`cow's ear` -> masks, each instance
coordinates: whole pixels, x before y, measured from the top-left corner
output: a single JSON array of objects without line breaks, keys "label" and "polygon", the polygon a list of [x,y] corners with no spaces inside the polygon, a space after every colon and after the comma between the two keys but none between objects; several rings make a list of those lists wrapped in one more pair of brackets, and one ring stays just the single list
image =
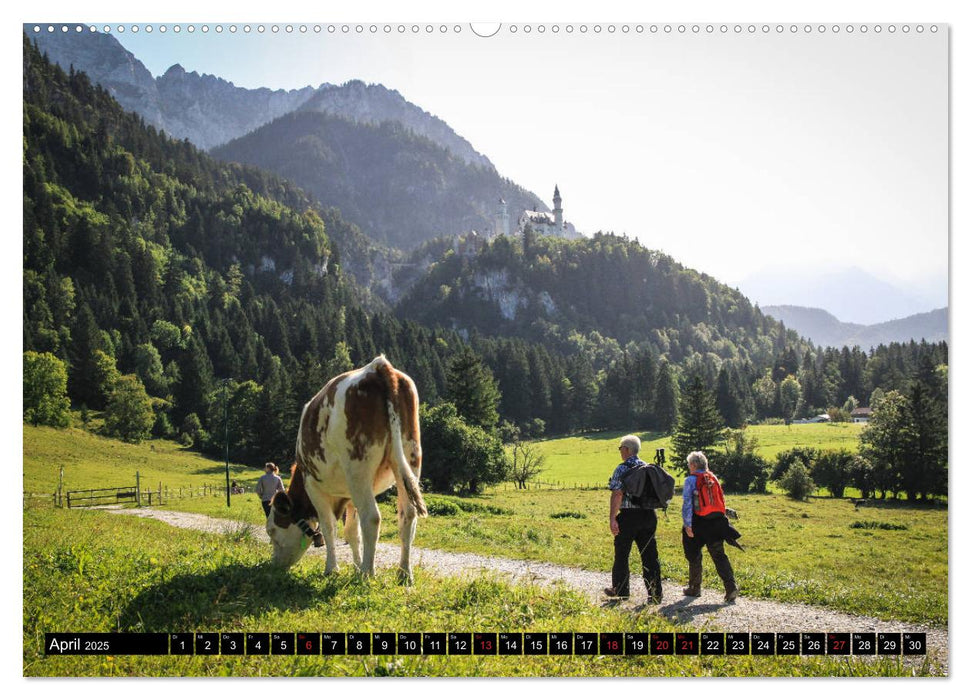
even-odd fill
[{"label": "cow's ear", "polygon": [[289,515],[292,510],[292,502],[287,493],[282,491],[275,494],[271,501],[271,505],[276,508],[277,512],[282,515]]}]

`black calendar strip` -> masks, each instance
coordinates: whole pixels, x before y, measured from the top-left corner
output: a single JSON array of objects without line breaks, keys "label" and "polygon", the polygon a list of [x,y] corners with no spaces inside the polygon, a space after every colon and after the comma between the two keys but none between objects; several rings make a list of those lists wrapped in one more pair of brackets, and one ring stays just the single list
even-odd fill
[{"label": "black calendar strip", "polygon": [[559,632],[450,632],[446,633],[342,632],[220,633],[212,632],[172,633],[74,633],[45,633],[45,654],[50,656],[75,655],[262,655],[270,656],[387,655],[513,656],[594,655],[616,656],[713,655],[739,656],[762,655],[843,656],[905,656],[926,654],[926,633],[870,633],[832,632],[828,633],[720,632],[687,633],[655,632],[601,633]]}]

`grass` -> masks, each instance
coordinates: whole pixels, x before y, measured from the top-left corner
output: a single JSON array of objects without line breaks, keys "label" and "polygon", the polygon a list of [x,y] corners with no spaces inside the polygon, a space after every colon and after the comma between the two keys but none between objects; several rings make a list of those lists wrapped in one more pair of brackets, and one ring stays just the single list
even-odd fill
[{"label": "grass", "polygon": [[[544,482],[556,482],[566,485],[605,485],[617,463],[617,443],[623,432],[602,432],[540,441],[535,443],[540,453],[546,457],[545,469],[538,478]],[[812,447],[824,450],[846,448],[856,453],[862,424],[832,423],[826,424],[775,425],[751,426],[746,431],[758,440],[758,454],[772,461],[781,452],[797,446]],[[658,433],[637,433],[642,440],[641,456],[648,461],[652,460],[658,448],[664,448],[670,457],[671,451],[671,436]],[[681,479],[681,471],[668,463],[669,471]]]},{"label": "grass", "polygon": [[[741,514],[736,526],[741,532],[745,552],[727,548],[743,595],[827,606],[844,612],[939,625],[948,623],[947,578],[948,574],[947,511],[909,507],[902,503],[863,509],[880,514],[879,524],[858,525],[862,513],[846,500],[823,498],[798,503],[778,494],[729,496],[727,503]],[[418,523],[415,545],[419,547],[541,561],[604,572],[606,583],[612,560],[612,541],[607,525],[607,491],[573,490],[497,491],[477,498],[449,498],[470,508],[453,514],[433,515]],[[679,504],[674,502],[666,515],[659,515],[658,540],[663,577],[686,582],[687,570],[681,549]],[[229,512],[219,499],[197,499],[173,502],[169,508],[261,523],[265,520],[254,496],[236,498]],[[381,541],[397,542],[394,502],[382,503]],[[721,584],[706,557],[705,585],[718,588]],[[506,511],[501,516],[487,511],[488,506]],[[632,554],[632,568],[639,564]]]},{"label": "grass", "polygon": [[[23,425],[24,488],[25,492],[51,494],[57,489],[60,467],[64,467],[65,490],[75,490],[134,485],[136,470],[140,474],[142,489],[157,489],[160,482],[170,488],[199,487],[205,484],[225,487],[225,464],[205,457],[172,441],[154,440],[131,444],[99,436],[80,429],[57,429]],[[264,471],[230,464],[230,478],[251,489]]]},{"label": "grass", "polygon": [[[729,551],[744,595],[823,605],[848,612],[922,623],[947,623],[948,527],[947,511],[874,501],[874,507],[855,508],[846,500],[816,497],[807,503],[792,501],[779,494],[730,496],[728,501],[742,516],[737,525],[747,552]],[[496,490],[476,498],[428,495],[432,516],[419,522],[415,546],[503,556],[582,567],[608,575],[612,545],[607,525],[607,490],[543,490]],[[50,465],[63,464],[69,488],[91,488],[132,474],[136,468],[167,484],[187,480],[211,481],[222,466],[164,441],[129,445],[77,432],[24,427],[25,484],[28,491],[52,490],[57,481]],[[263,512],[254,494],[233,496],[232,507],[227,510],[223,496],[169,501],[165,507],[262,525]],[[684,581],[687,573],[680,547],[680,519],[677,500],[660,520],[658,539],[664,577]],[[606,472],[613,468],[616,436],[599,436],[542,442],[542,446],[598,445],[587,452]],[[382,541],[397,540],[393,501],[383,504]],[[810,427],[817,436],[833,426],[806,425],[791,428],[798,433]],[[705,586],[719,585],[708,565]],[[241,528],[236,539],[246,539]],[[787,431],[785,426],[764,426]]]},{"label": "grass", "polygon": [[349,656],[243,657],[117,656],[44,657],[42,650],[44,632],[127,632],[436,631],[515,631],[654,632],[684,630],[655,615],[594,607],[580,595],[564,589],[509,584],[487,575],[468,580],[437,578],[419,568],[413,588],[396,585],[393,571],[380,571],[374,579],[363,581],[346,566],[327,577],[318,558],[306,559],[287,573],[266,564],[266,546],[243,539],[173,529],[161,523],[92,511],[69,511],[38,503],[24,511],[23,675],[28,676],[362,676],[867,676],[926,675],[934,671],[924,659],[916,667],[888,657],[868,661],[828,657],[523,657]]}]

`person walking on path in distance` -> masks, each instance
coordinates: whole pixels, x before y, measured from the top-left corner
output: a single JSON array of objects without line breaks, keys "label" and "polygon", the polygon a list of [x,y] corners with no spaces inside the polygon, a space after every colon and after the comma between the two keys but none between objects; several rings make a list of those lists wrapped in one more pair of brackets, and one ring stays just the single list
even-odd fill
[{"label": "person walking on path in distance", "polygon": [[726,515],[723,492],[717,477],[709,470],[706,455],[696,450],[688,455],[686,460],[690,474],[684,481],[682,515],[683,522],[682,539],[683,551],[689,567],[689,578],[687,587],[683,589],[683,596],[700,597],[702,581],[702,547],[706,547],[725,588],[725,602],[734,602],[739,594],[731,564],[724,550],[725,541],[741,549],[736,541],[741,535],[729,522]]},{"label": "person walking on path in distance", "polygon": [[268,518],[270,511],[270,503],[273,497],[277,492],[285,490],[282,480],[279,476],[279,468],[272,462],[265,463],[265,474],[258,480],[256,488],[256,493],[260,499],[265,514]]},{"label": "person walking on path in distance", "polygon": [[638,506],[623,489],[623,478],[630,470],[646,464],[637,456],[642,442],[636,435],[627,435],[620,439],[619,449],[622,461],[617,467],[608,483],[610,491],[609,522],[610,530],[614,537],[614,557],[612,569],[612,586],[603,590],[610,597],[628,598],[630,594],[630,582],[629,559],[632,544],[636,542],[641,558],[643,578],[647,589],[649,604],[661,603],[662,596],[661,576],[656,539],[657,518],[654,510]]}]

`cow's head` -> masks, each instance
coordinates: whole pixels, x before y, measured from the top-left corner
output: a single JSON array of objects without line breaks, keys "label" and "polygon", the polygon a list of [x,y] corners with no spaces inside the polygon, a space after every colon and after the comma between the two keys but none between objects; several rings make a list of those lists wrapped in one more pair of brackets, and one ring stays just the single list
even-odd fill
[{"label": "cow's head", "polygon": [[302,556],[310,544],[318,547],[323,545],[323,537],[318,526],[318,516],[305,490],[302,470],[294,464],[288,492],[278,492],[272,499],[270,512],[267,520],[266,529],[273,546],[273,564],[287,568],[295,564]]},{"label": "cow's head", "polygon": [[276,565],[288,568],[296,563],[302,556],[306,548],[306,537],[293,519],[293,509],[292,502],[287,493],[279,491],[273,498],[269,515],[267,519],[266,530],[270,538],[273,548],[272,562]]}]

